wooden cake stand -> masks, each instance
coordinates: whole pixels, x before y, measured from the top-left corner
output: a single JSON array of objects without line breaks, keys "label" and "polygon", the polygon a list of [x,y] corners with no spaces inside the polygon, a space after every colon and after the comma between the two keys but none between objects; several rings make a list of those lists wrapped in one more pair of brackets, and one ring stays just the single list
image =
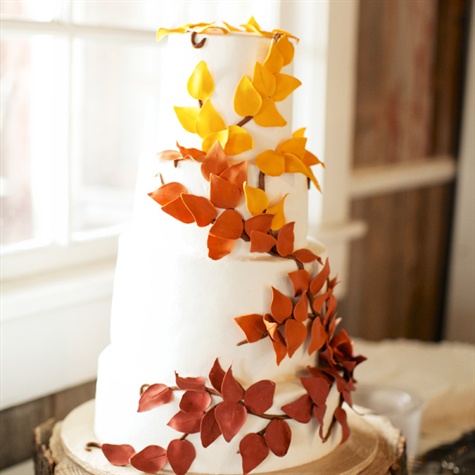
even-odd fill
[{"label": "wooden cake stand", "polygon": [[[361,415],[351,410],[347,411],[351,434],[348,440],[326,456],[314,463],[278,472],[279,475],[360,475],[383,475],[388,474],[407,475],[405,455],[405,443],[400,431],[394,428],[387,419],[358,409]],[[115,467],[109,464],[100,450],[86,450],[86,444],[96,440],[93,431],[94,399],[74,409],[62,422],[49,421],[35,430],[35,443],[36,447],[35,460],[36,475],[136,475],[140,473],[132,467]],[[172,472],[163,471],[164,475]]]}]

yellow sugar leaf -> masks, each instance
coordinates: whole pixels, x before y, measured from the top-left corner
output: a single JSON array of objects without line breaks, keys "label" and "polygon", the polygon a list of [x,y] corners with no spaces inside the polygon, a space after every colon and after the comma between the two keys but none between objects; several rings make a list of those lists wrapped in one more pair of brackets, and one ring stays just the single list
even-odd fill
[{"label": "yellow sugar leaf", "polygon": [[271,229],[275,231],[281,229],[286,223],[286,221],[284,212],[284,208],[285,200],[288,195],[289,194],[285,194],[283,198],[276,204],[271,206],[267,209],[266,213],[274,215],[271,226]]},{"label": "yellow sugar leaf", "polygon": [[246,201],[246,205],[249,212],[252,216],[256,216],[262,213],[268,208],[269,204],[269,200],[265,192],[261,189],[248,186],[247,183],[244,183],[244,192]]},{"label": "yellow sugar leaf", "polygon": [[282,154],[289,153],[293,154],[297,156],[302,160],[306,152],[305,147],[308,140],[304,137],[292,137],[292,138],[284,141],[279,144],[276,151]]},{"label": "yellow sugar leaf", "polygon": [[243,117],[254,116],[260,109],[262,104],[262,100],[260,95],[249,78],[248,76],[243,76],[237,87],[234,97],[234,108],[237,114]]},{"label": "yellow sugar leaf", "polygon": [[267,175],[272,176],[281,176],[285,171],[285,163],[284,156],[277,152],[271,150],[267,150],[259,154],[256,158],[256,164],[260,171]]},{"label": "yellow sugar leaf", "polygon": [[308,177],[309,177],[309,169],[302,161],[299,157],[294,154],[290,153],[284,153],[285,161],[285,173],[301,173]]},{"label": "yellow sugar leaf", "polygon": [[282,68],[284,64],[284,59],[282,55],[278,49],[275,42],[271,42],[271,46],[269,50],[268,54],[263,64],[263,66],[273,73],[279,73]]},{"label": "yellow sugar leaf", "polygon": [[314,174],[310,168],[308,168],[307,171],[307,176],[312,182],[317,189],[317,190],[321,192],[322,191],[319,183]]},{"label": "yellow sugar leaf", "polygon": [[224,121],[212,104],[210,100],[206,100],[200,110],[196,122],[196,132],[203,139],[212,134],[220,131],[226,129],[226,126]]},{"label": "yellow sugar leaf", "polygon": [[236,125],[228,126],[228,137],[225,145],[224,146],[224,150],[227,155],[234,156],[249,150],[254,147],[254,142],[252,136],[246,130],[241,127]]},{"label": "yellow sugar leaf", "polygon": [[298,129],[292,133],[292,137],[304,137],[304,133],[305,135],[306,128],[303,127]]},{"label": "yellow sugar leaf", "polygon": [[205,137],[202,142],[202,148],[204,152],[208,153],[218,141],[220,145],[224,149],[228,140],[229,133],[227,128],[218,132],[212,133]]},{"label": "yellow sugar leaf", "polygon": [[253,16],[251,16],[251,17],[246,24],[245,24],[240,25],[248,32],[261,32],[261,28]]},{"label": "yellow sugar leaf", "polygon": [[166,36],[171,33],[184,33],[186,30],[186,25],[183,25],[183,26],[176,28],[173,29],[161,28],[158,29],[156,35],[156,40],[157,42],[164,38]]},{"label": "yellow sugar leaf", "polygon": [[194,98],[198,100],[204,101],[208,99],[212,94],[214,90],[214,82],[211,74],[205,61],[201,60],[195,68],[188,81],[187,86],[188,93]]},{"label": "yellow sugar leaf", "polygon": [[242,31],[238,28],[231,25],[224,21],[223,20],[223,25],[227,28],[229,32],[239,32]]},{"label": "yellow sugar leaf", "polygon": [[273,100],[267,98],[263,98],[262,106],[259,112],[254,116],[254,120],[256,124],[266,127],[279,126],[284,126],[288,123],[281,115],[277,109],[275,104]]},{"label": "yellow sugar leaf", "polygon": [[174,109],[177,117],[180,123],[185,130],[191,133],[196,133],[196,124],[198,116],[200,112],[200,107],[179,107],[175,106]]},{"label": "yellow sugar leaf", "polygon": [[286,98],[296,89],[302,84],[300,80],[292,76],[285,74],[279,73],[275,75],[276,79],[276,86],[274,94],[272,95],[272,99],[278,102],[283,100]]},{"label": "yellow sugar leaf", "polygon": [[319,165],[324,165],[315,155],[307,150],[305,150],[305,153],[303,158],[302,159],[303,163],[308,166]]},{"label": "yellow sugar leaf", "polygon": [[260,94],[264,97],[270,97],[274,94],[276,86],[276,78],[274,74],[266,68],[260,63],[256,61],[254,69],[252,82],[254,86]]},{"label": "yellow sugar leaf", "polygon": [[276,44],[276,46],[283,58],[283,62],[284,66],[289,64],[292,62],[294,55],[294,48],[293,44],[289,40],[288,35],[284,35],[279,38]]}]

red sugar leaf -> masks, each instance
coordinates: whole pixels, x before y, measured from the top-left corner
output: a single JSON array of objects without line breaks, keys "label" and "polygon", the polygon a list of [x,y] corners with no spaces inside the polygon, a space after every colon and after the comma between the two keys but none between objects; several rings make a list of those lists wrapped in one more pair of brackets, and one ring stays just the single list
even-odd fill
[{"label": "red sugar leaf", "polygon": [[241,197],[241,193],[238,187],[234,184],[229,182],[217,175],[211,173],[210,178],[210,199],[214,206],[224,209],[233,209],[237,207]]},{"label": "red sugar leaf", "polygon": [[230,442],[240,430],[246,421],[247,419],[247,410],[242,404],[229,401],[224,401],[217,406],[215,412],[216,420],[226,442]]},{"label": "red sugar leaf", "polygon": [[304,342],[307,336],[307,328],[303,323],[293,319],[288,319],[285,323],[285,338],[287,342],[288,356],[292,357],[293,355]]},{"label": "red sugar leaf", "polygon": [[135,452],[134,448],[132,446],[125,444],[120,445],[108,444],[102,444],[101,448],[104,455],[111,464],[118,466],[124,466],[129,464],[130,458],[134,456]]},{"label": "red sugar leaf", "polygon": [[190,434],[199,432],[201,420],[203,416],[203,412],[193,412],[189,413],[181,410],[176,414],[174,415],[167,425],[178,431],[183,433]]},{"label": "red sugar leaf", "polygon": [[312,295],[316,296],[323,288],[328,279],[330,271],[329,262],[327,258],[323,267],[319,273],[315,277],[312,281],[310,285],[310,290]]},{"label": "red sugar leaf", "polygon": [[307,293],[303,293],[294,308],[293,315],[295,319],[296,320],[300,322],[304,322],[307,320],[309,312],[308,298],[306,294]]},{"label": "red sugar leaf", "polygon": [[309,395],[305,394],[295,401],[283,406],[282,409],[283,412],[293,419],[301,423],[307,423],[311,420],[312,408],[312,401]]},{"label": "red sugar leaf", "polygon": [[324,418],[327,408],[328,407],[324,404],[325,405],[319,406],[314,405],[312,409],[313,415],[318,423],[319,425],[319,432],[320,438],[324,441],[326,440],[329,435],[329,431],[325,436],[324,430],[326,430],[326,427],[324,427]]},{"label": "red sugar leaf", "polygon": [[218,217],[213,225],[210,230],[210,235],[220,238],[225,239],[236,239],[240,238],[243,232],[243,220],[241,214],[235,210],[231,209],[227,209],[221,214]]},{"label": "red sugar leaf", "polygon": [[302,269],[289,273],[288,275],[292,283],[294,290],[294,295],[296,296],[306,292],[308,290],[310,279],[310,274],[306,270]]},{"label": "red sugar leaf", "polygon": [[279,231],[277,239],[277,251],[281,257],[285,257],[293,253],[294,239],[294,222],[290,223],[286,223]]},{"label": "red sugar leaf", "polygon": [[138,412],[143,412],[148,411],[157,407],[168,403],[173,400],[173,393],[171,389],[167,386],[163,384],[154,384],[150,386],[141,394],[139,402]]},{"label": "red sugar leaf", "polygon": [[326,378],[314,377],[302,377],[301,380],[302,384],[313,401],[317,406],[321,406],[325,405],[328,395],[330,391],[330,384]]},{"label": "red sugar leaf", "polygon": [[179,406],[182,411],[190,413],[198,412],[202,413],[208,408],[212,401],[211,396],[208,392],[194,391],[186,391],[183,395],[180,402]]},{"label": "red sugar leaf", "polygon": [[205,179],[209,181],[210,177],[212,173],[219,175],[226,170],[231,166],[231,164],[219,142],[220,141],[216,141],[202,162],[201,171]]},{"label": "red sugar leaf", "polygon": [[255,433],[249,433],[240,441],[239,450],[242,460],[243,475],[246,475],[263,462],[267,457],[269,453],[269,449],[263,436]]},{"label": "red sugar leaf", "polygon": [[254,414],[260,415],[265,413],[272,405],[275,391],[275,383],[269,380],[263,380],[253,384],[245,391],[244,400],[245,407]]},{"label": "red sugar leaf", "polygon": [[294,252],[294,255],[296,259],[303,263],[309,263],[319,259],[320,258],[311,251],[307,249],[299,249]]},{"label": "red sugar leaf", "polygon": [[244,396],[244,389],[240,383],[235,379],[232,372],[231,366],[226,372],[224,376],[222,385],[221,392],[225,401],[232,402],[236,403],[242,400]]},{"label": "red sugar leaf", "polygon": [[310,344],[308,350],[308,354],[312,355],[311,354],[316,351],[320,350],[325,343],[327,338],[327,334],[325,329],[319,317],[316,317],[312,323]]},{"label": "red sugar leaf", "polygon": [[177,198],[179,198],[182,193],[187,193],[186,187],[180,183],[176,182],[171,182],[163,185],[153,192],[149,193],[149,196],[162,206],[167,204]]},{"label": "red sugar leaf", "polygon": [[180,146],[177,142],[176,144],[183,158],[187,158],[191,157],[194,161],[201,162],[205,159],[206,155],[202,150],[199,150],[195,148],[187,148]]},{"label": "red sugar leaf", "polygon": [[341,443],[345,442],[348,438],[350,435],[350,429],[347,420],[347,416],[345,410],[340,407],[338,408],[337,408],[334,414],[335,418],[340,424],[342,428],[343,433]]},{"label": "red sugar leaf", "polygon": [[168,203],[162,207],[162,210],[176,219],[186,224],[193,223],[195,220],[192,214],[184,203],[182,199],[183,195],[179,197]]},{"label": "red sugar leaf", "polygon": [[212,444],[222,433],[216,418],[215,412],[217,405],[205,413],[201,421],[200,434],[201,442],[204,448],[205,448]]},{"label": "red sugar leaf", "polygon": [[182,390],[205,391],[205,379],[202,377],[180,377],[178,373],[175,373],[176,386]]},{"label": "red sugar leaf", "polygon": [[353,356],[353,344],[347,332],[343,328],[339,333],[335,335],[331,341],[331,346],[339,352],[340,354],[350,358]]},{"label": "red sugar leaf", "polygon": [[246,340],[250,343],[258,341],[264,337],[267,331],[262,315],[256,314],[251,314],[238,317],[234,319],[239,326],[243,331],[246,336]]},{"label": "red sugar leaf", "polygon": [[167,449],[167,453],[168,461],[176,475],[185,475],[189,469],[196,456],[196,451],[192,443],[187,440],[183,440],[175,439],[170,442]]},{"label": "red sugar leaf", "polygon": [[213,236],[210,234],[207,241],[208,251],[208,256],[214,260],[218,260],[222,258],[231,253],[234,248],[235,244],[235,239],[224,239],[217,237]]},{"label": "red sugar leaf", "polygon": [[274,215],[272,214],[260,214],[250,218],[245,222],[245,231],[250,238],[252,231],[258,231],[264,233],[268,233],[271,227],[272,222]]},{"label": "red sugar leaf", "polygon": [[211,370],[210,371],[209,375],[209,379],[213,387],[221,394],[221,390],[222,384],[224,378],[225,372],[222,368],[217,358],[216,359]]},{"label": "red sugar leaf", "polygon": [[157,473],[164,467],[167,462],[167,453],[165,449],[159,446],[150,445],[146,447],[140,452],[134,455],[130,461],[131,465],[138,470],[148,473]]},{"label": "red sugar leaf", "polygon": [[238,187],[241,194],[243,190],[243,185],[247,180],[247,167],[248,161],[244,161],[239,163],[228,168],[219,175],[224,179]]},{"label": "red sugar leaf", "polygon": [[269,448],[276,456],[281,457],[286,455],[288,451],[291,441],[292,434],[290,427],[286,421],[277,419],[273,419],[269,424],[266,429],[265,434],[265,439],[266,443]]},{"label": "red sugar leaf", "polygon": [[276,239],[272,236],[268,234],[257,231],[252,231],[250,235],[250,252],[258,252],[265,253],[270,251],[276,244]]},{"label": "red sugar leaf", "polygon": [[271,313],[274,319],[279,323],[283,323],[286,319],[292,315],[293,307],[293,303],[291,299],[287,296],[283,294],[278,290],[272,287],[273,294],[272,298],[271,309]]},{"label": "red sugar leaf", "polygon": [[210,200],[204,197],[190,194],[182,194],[182,199],[185,205],[189,211],[193,216],[194,220],[199,227],[204,227],[209,225],[215,219],[217,215],[217,211],[213,205]]}]

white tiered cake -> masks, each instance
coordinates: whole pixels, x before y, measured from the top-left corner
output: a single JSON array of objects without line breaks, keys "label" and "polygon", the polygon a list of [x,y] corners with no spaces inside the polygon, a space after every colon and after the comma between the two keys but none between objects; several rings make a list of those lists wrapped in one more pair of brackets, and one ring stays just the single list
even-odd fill
[{"label": "white tiered cake", "polygon": [[160,36],[169,34],[164,76],[161,139],[163,152],[141,168],[138,184],[133,228],[121,237],[112,311],[111,343],[100,356],[96,398],[95,433],[107,458],[116,465],[131,463],[136,469],[154,473],[163,467],[176,473],[236,474],[277,471],[315,461],[332,451],[349,434],[342,402],[351,403],[354,367],[364,358],[353,356],[351,343],[344,331],[337,331],[336,301],[323,246],[307,237],[307,191],[310,181],[318,185],[310,167],[320,163],[307,149],[303,132],[291,130],[291,92],[301,83],[290,75],[295,39],[283,31],[263,32],[252,19],[238,31],[228,25],[189,25],[173,30],[159,30]]}]

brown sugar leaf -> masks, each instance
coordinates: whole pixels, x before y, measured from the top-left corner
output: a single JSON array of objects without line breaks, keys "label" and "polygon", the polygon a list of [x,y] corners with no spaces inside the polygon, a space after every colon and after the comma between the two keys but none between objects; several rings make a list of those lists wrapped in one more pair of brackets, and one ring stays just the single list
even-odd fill
[{"label": "brown sugar leaf", "polygon": [[151,445],[146,447],[141,451],[132,457],[130,461],[131,465],[138,470],[148,473],[155,473],[160,471],[164,466],[167,462],[167,454],[165,449],[159,446]]},{"label": "brown sugar leaf", "polygon": [[306,292],[308,289],[310,281],[310,274],[305,269],[301,269],[290,273],[288,275],[293,285],[294,291],[294,295],[296,296]]},{"label": "brown sugar leaf", "polygon": [[205,179],[209,181],[211,173],[219,175],[226,170],[232,165],[230,161],[224,151],[219,141],[216,141],[207,154],[205,158],[202,162],[201,171]]},{"label": "brown sugar leaf", "polygon": [[273,215],[267,214],[259,214],[250,218],[245,221],[245,228],[246,234],[250,237],[253,231],[258,231],[264,233],[268,233],[271,227],[272,222],[273,218]]},{"label": "brown sugar leaf", "polygon": [[213,406],[210,410],[206,412],[201,421],[200,431],[200,435],[202,446],[205,448],[212,444],[222,433],[218,423],[216,419],[215,412],[217,406]]},{"label": "brown sugar leaf", "polygon": [[192,215],[196,224],[200,227],[204,227],[208,225],[216,218],[217,214],[217,210],[210,201],[210,200],[204,197],[190,194],[182,194],[181,196],[183,201],[185,205]]},{"label": "brown sugar leaf", "polygon": [[295,401],[286,405],[282,406],[282,411],[290,417],[295,420],[301,423],[307,423],[311,420],[312,412],[312,401],[309,395],[305,394]]},{"label": "brown sugar leaf", "polygon": [[228,401],[224,401],[217,406],[215,412],[216,420],[226,442],[230,442],[241,429],[247,419],[247,410],[243,405],[236,402]]},{"label": "brown sugar leaf", "polygon": [[221,391],[224,401],[236,402],[236,403],[242,400],[244,396],[244,389],[240,383],[235,379],[233,374],[231,366],[226,372],[224,376]]},{"label": "brown sugar leaf", "polygon": [[291,222],[284,225],[280,230],[278,234],[277,241],[277,251],[280,256],[284,257],[288,256],[293,253],[294,239],[294,222]]},{"label": "brown sugar leaf", "polygon": [[182,390],[205,391],[205,379],[201,377],[182,377],[177,373],[175,373],[175,379],[177,387]]},{"label": "brown sugar leaf", "polygon": [[176,182],[171,182],[161,186],[156,190],[150,193],[149,192],[149,196],[162,206],[163,206],[176,199],[180,197],[181,194],[188,192],[186,187],[180,183]]},{"label": "brown sugar leaf", "polygon": [[272,407],[276,384],[269,380],[263,380],[255,383],[246,390],[244,396],[244,403],[245,405],[251,413],[259,415],[263,414]]},{"label": "brown sugar leaf", "polygon": [[250,252],[258,252],[265,253],[270,251],[275,246],[277,242],[275,238],[268,234],[258,231],[252,231],[250,237]]},{"label": "brown sugar leaf", "polygon": [[213,205],[219,208],[226,209],[231,208],[235,208],[238,206],[241,196],[241,192],[236,185],[215,174],[211,173],[210,176],[210,200]]},{"label": "brown sugar leaf", "polygon": [[223,239],[236,239],[240,238],[243,232],[243,220],[241,214],[235,210],[231,209],[227,209],[221,214],[218,217],[213,225],[210,230],[210,235]]},{"label": "brown sugar leaf", "polygon": [[125,466],[129,464],[131,458],[135,455],[135,451],[133,447],[129,445],[125,444],[118,445],[110,444],[102,444],[101,449],[104,455],[110,463],[116,466]]},{"label": "brown sugar leaf", "polygon": [[240,442],[239,449],[242,459],[242,463],[243,475],[247,475],[264,461],[267,457],[269,453],[269,449],[263,436],[255,433],[248,433]]},{"label": "brown sugar leaf", "polygon": [[282,457],[286,455],[290,446],[292,435],[290,427],[286,421],[277,419],[273,419],[268,425],[265,432],[265,437],[266,443],[269,448],[273,454],[279,457]]},{"label": "brown sugar leaf", "polygon": [[177,475],[185,475],[188,471],[192,463],[196,457],[196,451],[192,443],[185,439],[186,440],[175,439],[170,442],[167,448],[167,457],[173,471]]},{"label": "brown sugar leaf", "polygon": [[222,383],[224,378],[225,372],[221,366],[218,359],[216,358],[213,365],[212,369],[210,371],[209,375],[209,379],[214,389],[215,389],[220,393],[221,393]]},{"label": "brown sugar leaf", "polygon": [[330,389],[330,384],[326,378],[322,377],[302,377],[301,380],[302,384],[311,398],[314,403],[318,406],[323,406],[326,402]]},{"label": "brown sugar leaf", "polygon": [[295,319],[296,320],[300,322],[304,322],[307,320],[309,313],[308,306],[309,308],[308,299],[306,293],[303,293],[300,298],[296,304],[294,308],[293,315]]},{"label": "brown sugar leaf", "polygon": [[171,389],[167,386],[163,384],[152,384],[141,394],[139,402],[138,412],[145,412],[170,402],[173,400],[173,393]]},{"label": "brown sugar leaf", "polygon": [[312,281],[310,285],[310,290],[312,295],[316,296],[323,288],[329,276],[330,270],[329,264],[329,260],[326,259],[322,269],[320,271],[315,277]]},{"label": "brown sugar leaf", "polygon": [[238,317],[234,319],[243,331],[246,336],[246,340],[250,343],[258,341],[264,337],[267,331],[266,326],[264,323],[262,315],[258,314],[251,314]]},{"label": "brown sugar leaf", "polygon": [[220,174],[220,177],[237,186],[241,193],[243,193],[243,186],[245,181],[247,181],[247,172],[248,162],[244,161],[237,164],[231,166],[225,170]]},{"label": "brown sugar leaf", "polygon": [[312,323],[310,344],[308,349],[308,353],[311,354],[316,351],[320,350],[325,343],[327,338],[327,334],[325,329],[319,317],[316,317]]},{"label": "brown sugar leaf", "polygon": [[295,258],[299,261],[303,263],[309,263],[319,259],[319,257],[313,253],[313,252],[308,249],[303,248],[303,249],[296,250],[294,253]]},{"label": "brown sugar leaf", "polygon": [[193,223],[195,220],[193,215],[184,203],[182,197],[183,195],[179,197],[168,203],[162,207],[162,210],[171,216],[186,224]]},{"label": "brown sugar leaf", "polygon": [[218,260],[231,253],[234,248],[236,240],[232,239],[224,239],[214,236],[210,234],[207,241],[208,251],[208,257],[214,260]]},{"label": "brown sugar leaf", "polygon": [[288,356],[292,357],[294,353],[298,350],[305,340],[307,336],[307,328],[303,323],[293,319],[287,319],[285,323],[284,332],[285,330],[285,338],[287,342]]},{"label": "brown sugar leaf", "polygon": [[201,419],[203,416],[203,412],[185,412],[181,410],[174,415],[167,425],[178,431],[183,433],[190,434],[199,432],[200,428]]},{"label": "brown sugar leaf", "polygon": [[208,392],[204,391],[195,391],[187,390],[183,395],[180,401],[179,406],[182,411],[190,413],[193,412],[198,412],[202,413],[207,410],[212,401],[211,396]]},{"label": "brown sugar leaf", "polygon": [[272,295],[271,309],[271,313],[273,317],[278,323],[282,323],[288,318],[292,315],[293,307],[293,303],[291,299],[287,296],[283,294],[278,290],[272,286],[273,297]]}]

